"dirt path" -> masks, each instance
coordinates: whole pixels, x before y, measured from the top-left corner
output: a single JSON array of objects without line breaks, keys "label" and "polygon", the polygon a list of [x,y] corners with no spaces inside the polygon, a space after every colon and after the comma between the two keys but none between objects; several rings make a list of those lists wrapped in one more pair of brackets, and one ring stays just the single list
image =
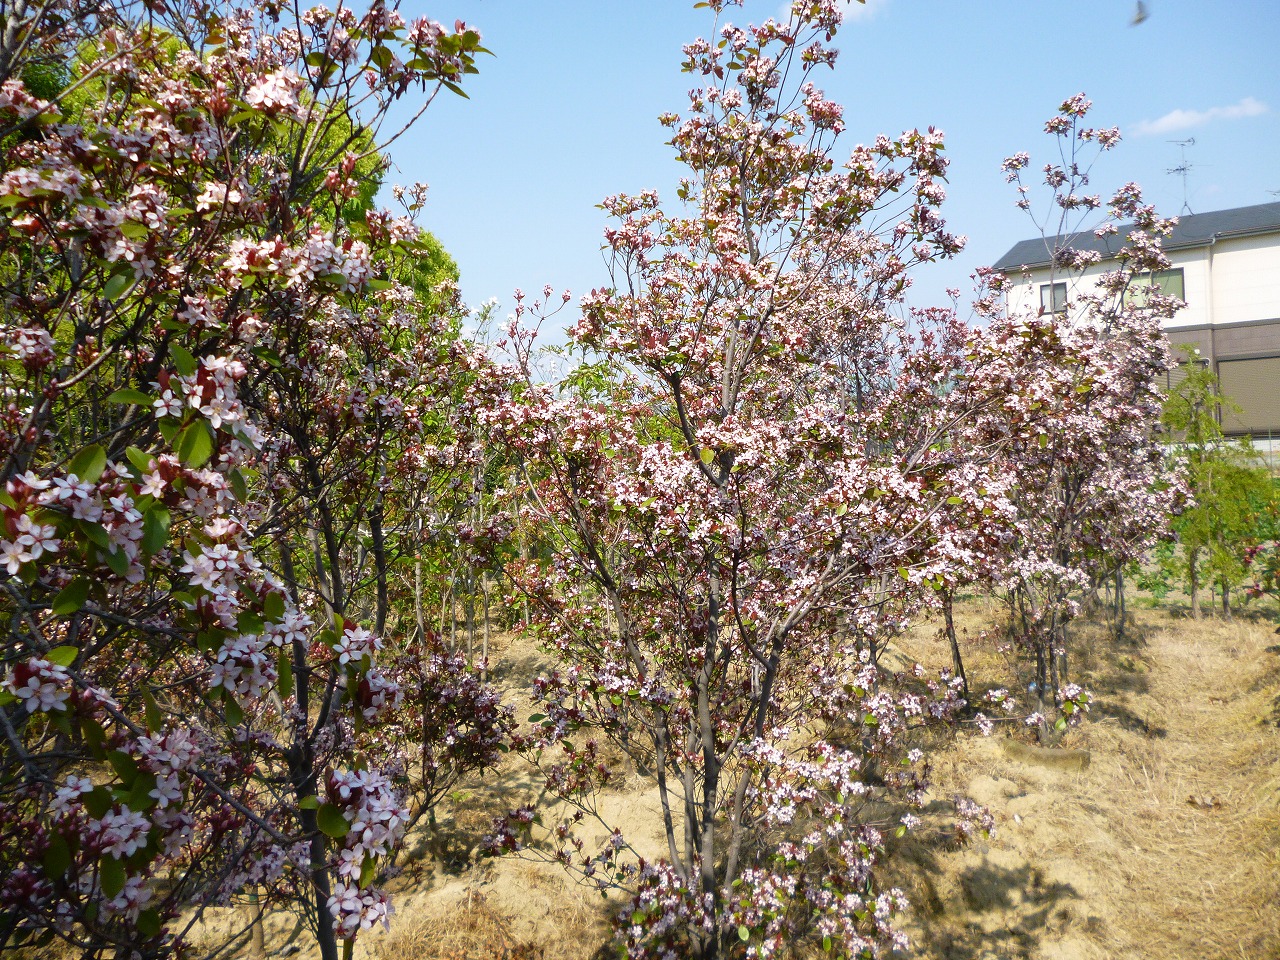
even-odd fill
[{"label": "dirt path", "polygon": [[1097,697],[1090,722],[1065,745],[1090,751],[1086,770],[1059,769],[1027,756],[1011,756],[1000,737],[962,739],[938,764],[939,793],[962,792],[991,807],[999,825],[995,838],[962,851],[914,848],[916,867],[909,878],[916,901],[915,940],[927,957],[949,960],[1086,960],[1156,958],[1271,960],[1280,957],[1280,738],[1275,713],[1280,683],[1280,653],[1270,626],[1175,620],[1162,611],[1141,613],[1134,643],[1115,645],[1094,630],[1093,655],[1080,672]]}]

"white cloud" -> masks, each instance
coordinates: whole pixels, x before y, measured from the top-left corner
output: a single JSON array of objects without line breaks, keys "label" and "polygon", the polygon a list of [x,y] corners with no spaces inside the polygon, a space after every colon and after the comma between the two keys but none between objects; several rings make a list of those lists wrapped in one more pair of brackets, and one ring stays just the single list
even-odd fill
[{"label": "white cloud", "polygon": [[1267,113],[1269,109],[1266,104],[1252,97],[1245,97],[1236,104],[1214,107],[1204,110],[1175,109],[1156,119],[1142,121],[1135,127],[1135,134],[1139,136],[1158,136],[1193,129],[1215,120],[1227,120],[1258,116]]},{"label": "white cloud", "polygon": [[871,18],[876,15],[881,9],[887,5],[888,0],[868,0],[864,3],[860,3],[855,0],[847,0],[844,4],[844,22],[849,23]]}]

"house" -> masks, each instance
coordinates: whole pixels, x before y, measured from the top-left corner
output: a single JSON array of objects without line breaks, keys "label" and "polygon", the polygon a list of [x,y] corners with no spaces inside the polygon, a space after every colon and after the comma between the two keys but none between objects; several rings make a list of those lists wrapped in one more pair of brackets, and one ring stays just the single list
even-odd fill
[{"label": "house", "polygon": [[[1164,326],[1172,346],[1191,345],[1217,373],[1223,390],[1242,410],[1223,412],[1223,430],[1231,435],[1252,434],[1258,446],[1273,455],[1280,447],[1280,206],[1279,202],[1183,216],[1163,245],[1171,262],[1170,268],[1149,276],[1149,282],[1186,303]],[[1009,277],[1008,309],[1028,309],[1067,310],[1072,297],[1091,288],[1092,279],[1116,266],[1108,262],[1124,244],[1128,229],[1122,225],[1116,235],[1097,237],[1090,230],[1078,235],[1020,241],[992,266]],[[1051,269],[1051,251],[1063,247],[1100,252],[1102,261],[1066,282]]]}]

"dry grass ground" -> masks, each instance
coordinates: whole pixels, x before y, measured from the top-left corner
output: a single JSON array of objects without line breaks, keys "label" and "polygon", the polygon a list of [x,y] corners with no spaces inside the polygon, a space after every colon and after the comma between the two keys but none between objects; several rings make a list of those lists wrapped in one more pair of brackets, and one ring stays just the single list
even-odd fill
[{"label": "dry grass ground", "polygon": [[[909,925],[916,957],[939,960],[1280,960],[1280,648],[1269,624],[1189,620],[1164,610],[1139,610],[1127,641],[1115,642],[1101,624],[1076,625],[1074,673],[1097,697],[1088,722],[1065,738],[1064,747],[1088,751],[1089,765],[1045,765],[1043,758],[1008,752],[1008,730],[987,738],[966,733],[936,747],[933,829],[901,844],[894,852],[914,908]],[[417,836],[404,874],[393,883],[399,916],[392,932],[363,937],[355,956],[391,960],[597,960],[607,957],[608,917],[617,906],[569,880],[558,867],[514,858],[478,861],[473,851],[491,816],[505,806],[538,796],[535,778],[516,759],[444,803],[436,832]],[[656,807],[651,785],[635,775],[604,797],[605,814],[644,848],[656,845]],[[543,664],[540,653],[508,635],[494,641],[495,678],[527,716],[527,683]],[[960,849],[947,837],[947,799],[965,794],[990,807],[998,822],[994,837]],[[950,654],[929,625],[903,638],[893,657],[941,668]],[[1008,678],[1009,666],[987,644],[965,643],[972,679]],[[960,609],[957,625],[975,635],[992,624],[998,608],[975,602]]]},{"label": "dry grass ground", "polygon": [[[1139,611],[1128,641],[1116,643],[1100,625],[1077,625],[1078,673],[1096,696],[1089,722],[1068,736],[1063,746],[1089,751],[1090,764],[1083,770],[1051,766],[1004,750],[1001,738],[961,737],[941,754],[935,771],[939,794],[963,793],[989,806],[998,820],[996,836],[961,850],[922,843],[907,851],[914,867],[904,872],[918,905],[913,925],[921,956],[943,960],[1046,960],[1280,958],[1280,740],[1275,713],[1280,683],[1280,648],[1269,624],[1189,620],[1161,611]],[[936,664],[948,654],[923,630],[904,642],[904,654]],[[992,675],[977,661],[970,675]]]}]

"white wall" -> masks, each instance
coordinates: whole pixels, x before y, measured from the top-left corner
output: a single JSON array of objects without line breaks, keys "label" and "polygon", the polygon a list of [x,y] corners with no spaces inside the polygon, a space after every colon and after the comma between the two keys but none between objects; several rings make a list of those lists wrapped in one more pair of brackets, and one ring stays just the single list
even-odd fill
[{"label": "white wall", "polygon": [[[1183,269],[1186,306],[1165,324],[1169,328],[1232,323],[1280,318],[1280,235],[1220,240],[1212,246],[1170,252],[1171,267]],[[1024,283],[1020,274],[1009,275],[1013,283],[1007,295],[1010,312],[1038,311],[1041,303],[1040,285],[1049,282],[1051,274],[1047,267],[1030,271],[1030,283]],[[1095,290],[1097,277],[1115,265],[1104,261],[1068,281],[1068,299]],[[1057,282],[1067,279],[1059,275]]]},{"label": "white wall", "polygon": [[1217,324],[1280,318],[1280,236],[1269,236],[1220,240],[1213,248],[1213,322]]}]

